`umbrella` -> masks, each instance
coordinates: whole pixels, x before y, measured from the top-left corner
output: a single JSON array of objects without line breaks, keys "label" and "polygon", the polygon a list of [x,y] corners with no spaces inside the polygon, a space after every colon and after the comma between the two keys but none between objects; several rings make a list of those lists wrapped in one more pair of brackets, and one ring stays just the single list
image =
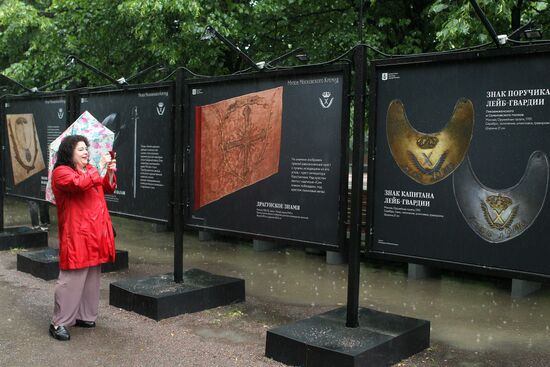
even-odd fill
[{"label": "umbrella", "polygon": [[112,149],[114,140],[114,133],[104,126],[86,110],[75,122],[50,144],[49,148],[48,179],[46,189],[46,200],[55,204],[55,198],[52,190],[51,179],[52,171],[57,159],[57,153],[60,143],[66,136],[75,135],[82,135],[86,137],[90,143],[89,152],[89,163],[96,166],[101,175],[99,164],[101,156]]}]

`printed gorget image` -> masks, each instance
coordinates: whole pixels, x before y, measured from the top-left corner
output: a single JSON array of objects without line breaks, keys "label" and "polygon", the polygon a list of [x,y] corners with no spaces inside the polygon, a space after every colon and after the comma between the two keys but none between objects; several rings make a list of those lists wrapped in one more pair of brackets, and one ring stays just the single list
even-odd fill
[{"label": "printed gorget image", "polygon": [[391,152],[397,164],[404,173],[418,183],[425,185],[434,184],[448,177],[462,162],[469,147],[473,132],[474,120],[474,110],[472,102],[468,99],[462,98],[457,101],[452,115],[446,126],[438,132],[432,133],[422,133],[413,128],[406,115],[404,105],[400,100],[394,100],[389,104],[386,123],[387,129],[387,138]]},{"label": "printed gorget image", "polygon": [[474,231],[478,235],[485,240],[492,243],[504,242],[520,235],[534,223],[544,204],[548,188],[549,172],[549,163],[546,154],[540,151],[535,151],[530,156],[523,176],[517,184],[510,188],[499,190],[489,188],[483,185],[476,176],[471,166],[469,158],[453,175],[453,184],[456,201],[460,211],[468,224]]},{"label": "printed gorget image", "polygon": [[24,114],[6,114],[7,128],[14,184],[17,185],[32,176],[42,171],[45,167],[45,165],[36,128],[36,124],[34,119],[34,115],[30,113]]}]

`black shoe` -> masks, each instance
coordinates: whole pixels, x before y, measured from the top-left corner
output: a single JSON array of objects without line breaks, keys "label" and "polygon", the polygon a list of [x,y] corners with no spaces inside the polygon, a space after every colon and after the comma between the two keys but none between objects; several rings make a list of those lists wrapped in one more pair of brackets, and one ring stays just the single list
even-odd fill
[{"label": "black shoe", "polygon": [[68,330],[63,326],[59,326],[56,328],[52,323],[49,328],[49,334],[54,338],[58,340],[65,341],[71,340],[70,339],[70,335]]},{"label": "black shoe", "polygon": [[94,321],[90,321],[78,320],[77,318],[75,325],[77,327],[89,328],[93,328],[97,325],[96,324]]}]

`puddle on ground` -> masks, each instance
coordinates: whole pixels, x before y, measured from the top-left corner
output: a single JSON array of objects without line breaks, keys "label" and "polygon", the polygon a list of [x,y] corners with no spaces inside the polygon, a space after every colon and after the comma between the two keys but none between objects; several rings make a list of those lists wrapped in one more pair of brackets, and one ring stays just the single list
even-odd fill
[{"label": "puddle on ground", "polygon": [[[546,288],[528,297],[518,300],[511,300],[509,280],[480,277],[455,273],[445,273],[440,277],[421,280],[408,280],[405,266],[362,263],[361,268],[360,293],[361,306],[431,321],[433,339],[457,348],[474,351],[503,349],[511,352],[550,351],[550,289]],[[199,243],[197,233],[186,231],[184,239],[184,265],[186,269],[197,268],[217,274],[246,279],[246,294],[271,302],[311,306],[345,306],[347,293],[347,265],[326,265],[324,256],[306,254],[302,249],[290,247],[264,252],[254,252],[251,242],[232,238]],[[118,248],[129,251],[130,264],[150,264],[171,267],[173,263],[173,232],[154,232],[152,224],[121,218],[113,218],[117,234],[116,243]],[[26,224],[30,221],[25,203],[7,197],[6,202],[7,224]],[[244,336],[227,331],[200,329],[199,335],[237,340]],[[55,220],[55,209],[51,209],[50,243],[56,243],[57,227]]]},{"label": "puddle on ground", "polygon": [[221,339],[228,342],[237,343],[243,343],[251,341],[251,338],[247,336],[236,331],[229,330],[223,329],[224,330],[216,329],[205,328],[201,328],[194,331],[194,333],[202,337],[208,338]]}]

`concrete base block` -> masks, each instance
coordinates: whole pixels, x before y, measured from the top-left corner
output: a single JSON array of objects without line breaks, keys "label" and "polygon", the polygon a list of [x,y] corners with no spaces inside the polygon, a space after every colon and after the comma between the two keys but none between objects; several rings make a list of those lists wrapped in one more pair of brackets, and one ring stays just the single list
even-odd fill
[{"label": "concrete base block", "polygon": [[345,264],[346,262],[346,257],[344,253],[335,251],[326,251],[326,263],[329,265],[338,265]]},{"label": "concrete base block", "polygon": [[245,281],[241,279],[216,275],[197,269],[184,271],[182,283],[175,283],[173,274],[168,274],[132,279],[121,280],[110,284],[110,305],[140,314],[158,321],[167,318],[187,313],[197,312],[208,309],[245,301]]},{"label": "concrete base block", "polygon": [[512,279],[511,288],[511,297],[516,299],[525,297],[541,289],[541,283],[537,282],[523,280],[517,279]]},{"label": "concrete base block", "polygon": [[21,226],[19,227],[8,227],[4,228],[4,232],[0,232],[0,250],[8,250],[12,248],[30,248],[47,247],[48,243],[48,232],[40,229],[34,229],[29,227]]},{"label": "concrete base block", "polygon": [[325,253],[326,251],[315,248],[313,248],[307,247],[309,248],[305,248],[305,253],[309,255],[317,255],[321,256],[326,254]]},{"label": "concrete base block", "polygon": [[169,232],[173,230],[168,224],[164,224],[154,223],[152,225],[152,231],[156,233]]},{"label": "concrete base block", "polygon": [[430,322],[423,320],[405,317],[363,308],[359,309],[359,328],[345,328],[346,316],[346,308],[340,308],[326,313],[275,328],[267,331],[265,356],[288,365],[308,367],[333,367],[390,366],[429,347],[430,343]]},{"label": "concrete base block", "polygon": [[284,246],[278,243],[273,242],[269,241],[253,239],[253,250],[259,252],[276,250]]},{"label": "concrete base block", "polygon": [[199,231],[198,234],[199,241],[213,241],[215,237],[215,236],[212,232],[204,231]]},{"label": "concrete base block", "polygon": [[417,280],[436,277],[440,274],[439,270],[428,266],[410,263],[408,265],[408,279],[413,280]]},{"label": "concrete base block", "polygon": [[[28,273],[36,277],[46,280],[50,280],[58,278],[59,270],[59,249],[45,248],[40,250],[24,252],[17,254],[17,270],[19,271]],[[106,263],[101,265],[102,273],[110,272],[128,269],[128,252],[123,250],[116,250],[116,258],[115,263]]]}]

